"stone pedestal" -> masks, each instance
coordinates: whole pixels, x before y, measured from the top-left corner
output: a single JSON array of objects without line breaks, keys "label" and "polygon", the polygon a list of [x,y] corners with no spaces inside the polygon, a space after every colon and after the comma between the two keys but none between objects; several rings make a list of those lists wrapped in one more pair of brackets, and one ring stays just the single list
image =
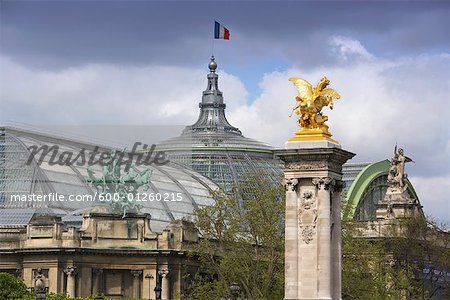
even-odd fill
[{"label": "stone pedestal", "polygon": [[90,212],[83,214],[83,221],[82,226],[79,230],[80,242],[81,247],[109,248],[112,247],[131,247],[139,249],[158,248],[158,242],[157,244],[158,235],[151,230],[150,225],[151,218],[150,214],[140,213],[123,215],[104,212]]},{"label": "stone pedestal", "polygon": [[376,213],[377,220],[387,220],[394,219],[409,218],[419,214],[420,205],[417,203],[415,203],[408,193],[406,189],[400,191],[393,188],[389,187],[385,195],[384,199],[377,204],[377,208]]},{"label": "stone pedestal", "polygon": [[338,144],[328,141],[293,141],[286,143],[286,149],[276,151],[276,155],[285,163],[284,171],[286,190],[285,260],[285,300],[341,299],[341,231],[340,208],[340,192],[342,188],[342,166],[348,159],[352,158],[354,154],[341,149]]}]

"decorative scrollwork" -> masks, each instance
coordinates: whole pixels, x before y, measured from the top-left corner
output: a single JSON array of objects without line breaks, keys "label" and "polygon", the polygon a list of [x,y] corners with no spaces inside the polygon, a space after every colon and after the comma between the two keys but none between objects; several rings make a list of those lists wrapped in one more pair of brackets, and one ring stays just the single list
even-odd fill
[{"label": "decorative scrollwork", "polygon": [[315,231],[315,226],[309,225],[305,225],[301,227],[301,233],[303,241],[307,244],[308,244],[313,240],[313,236]]},{"label": "decorative scrollwork", "polygon": [[286,164],[286,168],[288,169],[297,170],[324,170],[327,168],[327,164],[324,162],[290,162]]},{"label": "decorative scrollwork", "polygon": [[296,188],[298,184],[298,179],[293,178],[289,178],[284,180],[284,184],[286,191],[295,191]]},{"label": "decorative scrollwork", "polygon": [[313,240],[316,227],[317,219],[317,215],[316,200],[314,196],[314,191],[310,190],[305,190],[302,194],[300,206],[298,212],[299,215],[298,220],[299,232],[303,241],[308,244]]},{"label": "decorative scrollwork", "polygon": [[78,271],[77,272],[77,267],[73,266],[69,267],[67,267],[64,269],[64,273],[69,276],[73,276],[77,275]]},{"label": "decorative scrollwork", "polygon": [[327,190],[331,187],[329,186],[334,186],[336,181],[333,178],[329,177],[325,177],[319,178],[317,177],[312,179],[312,183],[320,190],[322,188],[326,190]]},{"label": "decorative scrollwork", "polygon": [[308,210],[309,210],[314,202],[313,195],[313,191],[307,190],[309,191],[305,191],[302,196],[303,202],[303,209]]}]

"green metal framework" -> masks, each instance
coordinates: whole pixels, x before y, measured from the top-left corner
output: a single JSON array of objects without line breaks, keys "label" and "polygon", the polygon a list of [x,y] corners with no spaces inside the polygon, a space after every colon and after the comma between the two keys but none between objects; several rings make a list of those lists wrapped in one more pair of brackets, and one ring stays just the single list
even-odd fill
[{"label": "green metal framework", "polygon": [[[382,200],[386,192],[388,186],[387,181],[387,176],[390,165],[390,160],[384,160],[382,161],[376,162],[369,165],[362,170],[353,182],[347,193],[346,199],[351,208],[348,213],[344,218],[362,221],[375,220],[376,204],[381,200]],[[419,201],[418,197],[412,185],[407,179],[408,191],[413,200]]]}]

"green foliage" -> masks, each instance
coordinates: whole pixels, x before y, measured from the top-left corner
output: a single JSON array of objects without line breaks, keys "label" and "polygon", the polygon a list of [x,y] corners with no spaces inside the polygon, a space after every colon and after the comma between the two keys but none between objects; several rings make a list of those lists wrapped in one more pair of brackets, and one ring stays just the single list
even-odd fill
[{"label": "green foliage", "polygon": [[345,221],[343,225],[342,249],[343,253],[342,264],[342,273],[343,299],[359,299],[363,300],[367,299],[376,300],[400,299],[404,292],[411,288],[407,285],[408,279],[414,275],[404,270],[395,268],[393,256],[386,247],[383,240],[372,240],[363,237],[363,231],[357,222]]},{"label": "green foliage", "polygon": [[195,258],[199,260],[200,266],[199,272],[192,278],[189,290],[183,295],[183,299],[217,299],[230,296],[229,288],[230,282],[237,282],[241,289],[240,296],[244,298],[255,299],[283,299],[284,286],[284,189],[279,185],[275,185],[269,179],[267,174],[258,174],[248,177],[245,186],[240,187],[239,192],[243,200],[242,208],[235,199],[231,199],[221,192],[215,192],[213,196],[216,200],[216,205],[196,210],[195,224],[204,237],[194,248]]},{"label": "green foliage", "polygon": [[[0,300],[35,300],[35,295],[27,289],[27,287],[21,279],[9,274],[5,273],[0,273]],[[46,294],[46,300],[95,300],[97,296],[92,296],[84,298],[81,297],[73,298],[68,297],[67,295],[62,293],[58,294],[52,293]],[[106,300],[106,296],[102,296],[102,299]]]},{"label": "green foliage", "polygon": [[34,299],[33,294],[27,290],[27,286],[25,284],[21,279],[7,273],[0,273],[0,299],[9,300],[17,299],[24,300],[29,300]]},{"label": "green foliage", "polygon": [[[87,297],[80,297],[72,298],[63,293],[56,294],[52,293],[50,293],[46,296],[46,300],[94,300],[98,299],[99,295],[95,295]],[[123,300],[138,300],[140,299],[130,298],[120,298]],[[103,295],[100,295],[101,299],[106,300],[107,300],[110,299]]]},{"label": "green foliage", "polygon": [[[200,269],[192,278],[188,277],[191,286],[181,299],[188,300],[201,299],[210,300],[230,297],[229,286],[231,282],[237,282],[241,288],[240,298],[249,299],[283,299],[284,277],[283,267],[284,245],[284,223],[279,221],[284,219],[284,190],[279,186],[275,187],[264,180],[265,176],[256,176],[249,179],[244,188],[239,189],[244,199],[244,207],[240,207],[235,199],[231,199],[219,192],[215,193],[216,205],[197,210],[195,224],[201,231],[203,238],[194,248],[195,257],[200,263]],[[351,220],[342,220],[342,249],[343,253],[342,268],[342,299],[376,300],[413,299],[450,299],[450,279],[445,271],[450,270],[450,233],[447,227],[418,216],[413,218],[398,220],[383,227],[384,236],[373,235],[369,238],[366,232],[376,233],[379,228],[370,227],[378,223],[358,222]],[[352,208],[348,204],[343,204],[343,216]]]},{"label": "green foliage", "polygon": [[[46,295],[46,300],[96,300],[98,296],[96,295],[91,296],[87,297],[80,297],[72,298],[67,295],[68,294],[62,293],[57,293],[59,294],[52,293],[50,293]],[[109,299],[104,296],[101,296],[103,300],[106,300]]]},{"label": "green foliage", "polygon": [[225,296],[229,294],[227,283],[225,280],[220,280],[212,278],[208,278],[208,274],[205,273],[201,274],[197,273],[192,280],[188,291],[183,295],[182,294],[182,299],[191,300],[198,299],[213,300],[220,299]]},{"label": "green foliage", "polygon": [[[371,299],[375,300],[396,299],[432,299],[439,294],[440,298],[448,297],[450,280],[443,270],[450,270],[450,233],[425,218],[417,217],[397,220],[386,227],[386,236],[379,238],[366,238],[363,233],[369,229],[366,222],[343,221],[343,236],[342,240],[343,262],[342,270],[343,299]],[[429,272],[424,275],[423,270],[428,266]],[[343,206],[344,213],[348,209],[348,205]]]},{"label": "green foliage", "polygon": [[74,299],[69,297],[68,298],[67,294],[62,294],[62,293],[60,294],[50,293],[46,296],[46,300],[69,300]]},{"label": "green foliage", "polygon": [[[432,299],[437,296],[440,298],[450,299],[450,278],[449,274],[450,266],[450,233],[446,224],[438,224],[430,218],[419,217],[399,221],[396,227],[391,233],[391,238],[386,240],[387,246],[395,258],[396,268],[407,271],[413,275],[408,277],[407,285],[412,287],[408,294],[408,298]],[[395,238],[400,235],[402,238]]]}]

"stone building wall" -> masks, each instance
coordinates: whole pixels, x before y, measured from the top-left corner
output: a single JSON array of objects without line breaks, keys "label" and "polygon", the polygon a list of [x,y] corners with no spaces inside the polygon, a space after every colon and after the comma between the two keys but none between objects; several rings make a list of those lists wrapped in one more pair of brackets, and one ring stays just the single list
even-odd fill
[{"label": "stone building wall", "polygon": [[198,242],[198,235],[191,225],[182,220],[174,221],[161,233],[156,233],[151,230],[151,222],[149,214],[139,214],[123,216],[103,213],[88,213],[83,216],[82,228],[69,227],[64,224],[59,217],[35,215],[27,226],[3,226],[0,230],[0,272],[8,272],[22,278],[28,287],[33,288],[37,274],[44,274],[44,282],[50,293],[66,293],[71,296],[86,296],[101,293],[113,298],[155,298],[154,288],[157,282],[161,285],[163,299],[173,299],[182,292],[184,271],[196,267],[195,263],[187,259],[187,253],[190,244]]}]

